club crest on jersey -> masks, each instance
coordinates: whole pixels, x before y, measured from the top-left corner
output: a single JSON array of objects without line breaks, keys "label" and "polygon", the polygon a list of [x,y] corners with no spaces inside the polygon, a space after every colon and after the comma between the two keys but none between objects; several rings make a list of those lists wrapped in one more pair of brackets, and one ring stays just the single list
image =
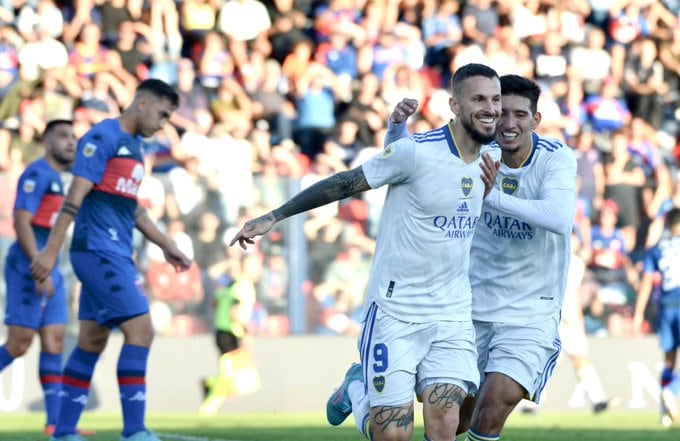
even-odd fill
[{"label": "club crest on jersey", "polygon": [[86,143],[83,149],[83,155],[88,158],[92,157],[97,149],[97,145],[96,144],[87,142],[89,143]]},{"label": "club crest on jersey", "polygon": [[36,182],[33,180],[28,179],[24,181],[23,186],[22,188],[25,193],[32,193],[34,190],[36,186]]},{"label": "club crest on jersey", "polygon": [[58,193],[60,190],[60,185],[56,182],[52,182],[51,185],[51,191],[55,193]]},{"label": "club crest on jersey", "polygon": [[390,156],[395,152],[394,148],[392,144],[387,144],[389,145],[385,146],[381,153],[382,158],[386,158]]},{"label": "club crest on jersey", "polygon": [[385,377],[383,376],[377,376],[373,378],[373,386],[377,392],[381,392],[384,390],[385,384]]},{"label": "club crest on jersey", "polygon": [[519,185],[519,181],[517,178],[509,177],[503,177],[501,181],[501,188],[504,193],[511,195],[515,194],[517,192]]},{"label": "club crest on jersey", "polygon": [[463,177],[462,176],[460,185],[464,196],[467,197],[469,196],[472,190],[473,186],[473,179],[470,177]]}]

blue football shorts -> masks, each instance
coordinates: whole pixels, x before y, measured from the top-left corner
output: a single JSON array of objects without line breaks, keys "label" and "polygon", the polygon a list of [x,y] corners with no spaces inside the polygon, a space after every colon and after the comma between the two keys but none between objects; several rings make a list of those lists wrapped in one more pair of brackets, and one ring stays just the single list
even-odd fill
[{"label": "blue football shorts", "polygon": [[4,270],[5,279],[7,286],[7,297],[4,323],[9,326],[14,325],[37,330],[47,325],[59,325],[67,323],[68,319],[64,281],[60,271],[54,270],[51,276],[55,292],[50,296],[36,292],[36,286],[28,267],[20,268],[10,265],[8,258]]},{"label": "blue football shorts", "polygon": [[80,296],[78,320],[94,320],[101,326],[114,327],[127,320],[149,312],[148,300],[145,294],[136,283],[137,275],[135,264],[132,258],[109,252],[95,251],[72,251],[70,255],[73,268],[76,275],[82,284]]}]

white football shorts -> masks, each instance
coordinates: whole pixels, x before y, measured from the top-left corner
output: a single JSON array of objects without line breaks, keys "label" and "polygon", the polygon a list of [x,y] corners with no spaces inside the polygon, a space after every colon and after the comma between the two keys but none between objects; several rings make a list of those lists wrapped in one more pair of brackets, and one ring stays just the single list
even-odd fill
[{"label": "white football shorts", "polygon": [[486,373],[495,372],[504,374],[511,378],[523,387],[527,393],[526,398],[539,404],[541,394],[554,370],[561,346],[558,330],[558,318],[551,318],[545,321],[529,324],[517,324],[474,321],[478,359],[478,365],[482,384]]},{"label": "white football shorts", "polygon": [[410,323],[401,321],[385,313],[375,304],[371,304],[366,312],[359,341],[359,348],[370,406],[402,406],[413,402],[414,391],[419,395],[425,387],[434,384],[454,384],[460,387],[467,393],[475,393],[479,384],[479,374],[477,369],[474,330],[472,322],[438,321],[424,323]]}]

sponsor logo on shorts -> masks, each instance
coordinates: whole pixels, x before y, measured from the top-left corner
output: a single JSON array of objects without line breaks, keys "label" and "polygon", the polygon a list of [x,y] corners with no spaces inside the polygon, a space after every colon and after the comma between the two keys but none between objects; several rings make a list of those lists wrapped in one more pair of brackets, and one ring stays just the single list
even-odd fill
[{"label": "sponsor logo on shorts", "polygon": [[377,376],[373,378],[373,386],[377,392],[381,393],[384,389],[385,385],[385,377],[383,376]]}]

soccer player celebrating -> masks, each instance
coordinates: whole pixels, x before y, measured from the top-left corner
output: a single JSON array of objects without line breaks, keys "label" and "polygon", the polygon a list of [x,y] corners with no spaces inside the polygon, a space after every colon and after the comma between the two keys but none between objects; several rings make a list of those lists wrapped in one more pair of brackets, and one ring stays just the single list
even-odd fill
[{"label": "soccer player celebrating", "polygon": [[[524,397],[537,402],[553,370],[561,347],[558,326],[569,264],[571,235],[576,193],[576,162],[572,150],[557,140],[540,137],[534,132],[542,118],[536,108],[541,90],[533,81],[516,75],[505,75],[500,78],[502,93],[502,111],[497,130],[497,141],[502,153],[501,165],[494,188],[486,199],[471,248],[470,279],[472,290],[472,316],[475,328],[479,370],[482,381],[479,393],[468,398],[462,410],[459,433],[470,427],[466,438],[470,441],[490,441],[497,440],[509,414]],[[400,102],[392,115],[386,143],[409,135],[403,123],[413,106]]]},{"label": "soccer player celebrating", "polygon": [[669,427],[678,416],[678,409],[676,396],[680,393],[680,376],[674,373],[677,350],[680,345],[680,216],[680,208],[674,208],[666,214],[667,233],[655,246],[646,251],[644,259],[643,276],[639,287],[633,320],[635,332],[640,334],[644,318],[644,314],[657,275],[661,275],[660,286],[661,294],[658,299],[657,331],[661,347],[664,353],[664,366],[661,377],[661,422],[664,427]]},{"label": "soccer player celebrating", "polygon": [[74,179],[44,248],[33,260],[31,270],[37,283],[44,283],[54,267],[68,227],[75,218],[75,226],[70,255],[75,272],[82,285],[78,316],[80,323],[78,343],[65,366],[59,413],[52,441],[80,441],[75,428],[87,401],[92,373],[113,327],[119,327],[124,336],[124,343],[119,356],[117,371],[123,418],[122,441],[159,441],[145,426],[146,389],[145,379],[149,349],[153,336],[148,301],[136,284],[136,268],[133,260],[132,233],[135,226],[148,239],[162,249],[168,262],[179,271],[187,270],[191,261],[155,225],[143,207],[137,203],[136,195],[144,173],[141,137],[148,137],[160,130],[177,106],[179,96],[170,86],[160,80],[148,79],[138,85],[132,105],[116,119],[107,119],[96,125],[79,140],[73,169]]},{"label": "soccer player celebrating", "polygon": [[47,124],[43,136],[45,155],[27,166],[19,179],[14,207],[14,224],[17,240],[10,248],[4,267],[7,291],[5,323],[8,327],[8,339],[0,349],[0,372],[15,359],[24,355],[32,342],[34,336],[39,333],[41,344],[39,363],[39,376],[43,391],[47,419],[45,431],[48,435],[53,431],[58,411],[58,395],[61,388],[61,375],[64,334],[67,321],[67,305],[63,277],[57,268],[42,282],[33,282],[29,265],[45,243],[64,198],[64,188],[60,174],[70,168],[75,154],[75,140],[71,120],[53,120]]},{"label": "soccer player celebrating", "polygon": [[350,367],[343,385],[331,400],[329,422],[339,424],[354,410],[360,433],[375,440],[406,441],[412,436],[414,416],[413,395],[414,388],[424,399],[424,420],[427,436],[433,440],[452,440],[455,436],[460,406],[468,393],[476,390],[479,377],[476,367],[474,336],[470,315],[471,295],[468,276],[469,249],[485,195],[491,188],[498,166],[483,144],[493,140],[500,109],[500,86],[496,72],[485,65],[471,64],[459,68],[452,78],[453,94],[449,104],[457,118],[455,122],[415,137],[402,139],[388,145],[381,152],[357,168],[333,175],[304,190],[280,207],[245,224],[232,240],[245,248],[254,242],[252,238],[267,233],[279,220],[373,188],[389,185],[380,223],[375,255],[365,301],[363,325],[359,343],[361,362]]}]

